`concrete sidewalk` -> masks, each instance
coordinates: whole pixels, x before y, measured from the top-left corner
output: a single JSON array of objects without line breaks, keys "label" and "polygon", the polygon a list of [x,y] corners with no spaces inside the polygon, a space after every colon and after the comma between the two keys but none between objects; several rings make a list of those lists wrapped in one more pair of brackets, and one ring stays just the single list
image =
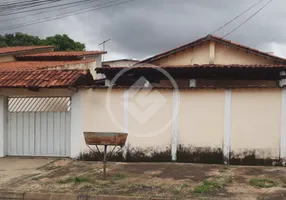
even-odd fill
[{"label": "concrete sidewalk", "polygon": [[0,158],[0,188],[4,185],[9,183],[10,181],[14,180],[23,176],[35,175],[36,174],[41,173],[41,171],[37,169],[49,163],[54,161],[56,159],[44,158],[24,158],[8,157],[6,158]]}]

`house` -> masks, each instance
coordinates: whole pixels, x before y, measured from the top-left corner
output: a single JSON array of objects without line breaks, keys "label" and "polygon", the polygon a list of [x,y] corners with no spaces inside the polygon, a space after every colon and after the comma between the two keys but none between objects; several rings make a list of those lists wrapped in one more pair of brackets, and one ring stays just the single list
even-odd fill
[{"label": "house", "polygon": [[[159,152],[163,155],[169,154],[173,161],[220,163],[225,162],[246,164],[265,163],[272,164],[273,160],[279,160],[285,158],[286,154],[285,127],[284,123],[285,119],[285,59],[214,36],[209,35],[193,42],[146,59],[132,67],[118,67],[97,69],[97,73],[104,73],[109,83],[113,84],[112,92],[98,86],[88,92],[94,97],[93,102],[112,96],[112,108],[101,109],[99,113],[93,115],[93,122],[98,130],[103,130],[107,125],[111,129],[112,122],[116,121],[117,125],[114,129],[120,124],[122,129],[129,133],[128,144],[132,151],[139,150],[150,155],[155,152]],[[131,89],[143,76],[146,80],[140,86],[146,86],[144,94],[144,87],[139,94],[137,87]],[[100,116],[107,118],[107,122],[101,122]],[[123,106],[113,103],[121,101],[125,102]],[[95,129],[89,123],[86,128],[90,130]],[[152,103],[152,98],[161,103]],[[108,118],[111,109],[113,116]],[[148,116],[146,119],[139,115]],[[97,125],[96,121],[100,121]],[[161,131],[160,127],[164,127]]]},{"label": "house", "polygon": [[25,155],[42,156],[70,156],[70,148],[69,143],[66,138],[70,138],[70,115],[71,102],[70,97],[78,84],[85,85],[91,85],[97,77],[94,69],[102,67],[101,62],[101,57],[104,52],[100,51],[62,52],[54,52],[54,46],[29,46],[27,47],[14,47],[0,48],[0,69],[1,95],[4,95],[2,99],[3,123],[1,127],[0,146],[0,156],[7,155],[17,155],[21,156]]},{"label": "house", "polygon": [[[262,164],[285,163],[286,153],[286,117],[285,59],[214,36],[209,35],[193,42],[151,57],[139,62],[134,65],[102,67],[96,68],[96,75],[100,74],[104,83],[92,79],[88,71],[76,69],[63,70],[57,69],[36,69],[35,76],[21,75],[15,71],[9,72],[5,71],[0,78],[0,156],[10,155],[33,156],[58,156],[78,158],[80,154],[89,151],[85,146],[83,135],[84,131],[109,132],[128,132],[128,139],[123,154],[125,161],[165,161],[246,164]],[[35,111],[34,107],[42,103],[38,97],[55,98],[61,102],[54,105],[64,104],[67,110],[58,112],[54,110]],[[34,98],[23,106],[28,108],[24,112],[17,102],[19,97],[24,98]],[[12,73],[10,78],[5,73]]]}]

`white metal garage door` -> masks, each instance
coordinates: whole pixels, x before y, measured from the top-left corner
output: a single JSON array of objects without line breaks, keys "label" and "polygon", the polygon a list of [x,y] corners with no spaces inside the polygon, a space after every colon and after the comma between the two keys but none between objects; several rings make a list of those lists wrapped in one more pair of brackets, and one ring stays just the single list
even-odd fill
[{"label": "white metal garage door", "polygon": [[10,97],[8,100],[8,137],[7,135],[8,143],[8,155],[19,156],[49,156],[68,157],[70,154],[70,132],[71,123],[70,102],[71,102],[69,97],[44,98]]}]

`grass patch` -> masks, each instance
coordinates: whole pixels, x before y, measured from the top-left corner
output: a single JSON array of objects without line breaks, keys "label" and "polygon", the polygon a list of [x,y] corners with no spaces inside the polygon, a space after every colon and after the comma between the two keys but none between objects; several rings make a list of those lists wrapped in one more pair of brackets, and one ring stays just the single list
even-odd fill
[{"label": "grass patch", "polygon": [[216,188],[220,188],[220,185],[215,181],[210,181],[206,180],[204,181],[199,185],[194,188],[193,192],[196,193],[205,193],[211,190]]},{"label": "grass patch", "polygon": [[121,180],[126,178],[128,177],[124,174],[122,174],[116,173],[118,174],[114,174],[111,178],[113,180]]},{"label": "grass patch", "polygon": [[152,190],[152,186],[147,185],[143,184],[132,184],[128,187],[132,188],[141,189],[150,189],[151,188]]},{"label": "grass patch", "polygon": [[273,187],[278,186],[278,182],[272,180],[264,179],[255,178],[250,180],[250,185],[255,187],[258,188],[269,188]]},{"label": "grass patch", "polygon": [[63,184],[74,183],[74,184],[87,183],[91,182],[91,179],[84,177],[70,177],[72,178],[68,178],[63,180],[59,180],[58,182],[59,184]]},{"label": "grass patch", "polygon": [[218,169],[220,170],[217,170],[221,173],[225,172],[229,170],[230,170],[230,168],[225,166]]},{"label": "grass patch", "polygon": [[183,192],[184,188],[190,187],[189,186],[189,184],[187,183],[182,183],[184,184],[180,184],[179,186],[172,189],[171,190],[172,194],[177,195],[179,195]]}]

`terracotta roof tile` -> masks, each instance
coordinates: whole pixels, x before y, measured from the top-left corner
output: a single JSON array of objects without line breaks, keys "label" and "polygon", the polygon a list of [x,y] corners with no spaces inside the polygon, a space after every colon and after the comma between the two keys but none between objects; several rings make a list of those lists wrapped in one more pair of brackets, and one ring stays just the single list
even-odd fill
[{"label": "terracotta roof tile", "polygon": [[63,57],[68,56],[75,57],[79,57],[91,55],[105,54],[107,52],[103,51],[72,51],[68,52],[54,52],[40,53],[24,55],[17,56],[17,57],[22,58],[27,57],[25,58],[40,57]]},{"label": "terracotta roof tile", "polygon": [[208,41],[212,40],[220,43],[224,43],[224,44],[233,46],[259,55],[261,56],[265,56],[281,62],[282,63],[286,63],[286,59],[270,54],[266,52],[261,51],[238,43],[233,42],[230,40],[223,39],[223,38],[211,35],[208,35],[204,37],[187,44],[184,45],[170,50],[157,55],[153,56],[142,61],[140,62],[143,63],[147,63],[152,61],[157,60],[161,58],[169,55],[176,52],[181,51],[185,49],[196,45],[199,43]]},{"label": "terracotta roof tile", "polygon": [[24,70],[43,69],[50,68],[63,67],[67,65],[78,64],[82,64],[94,62],[94,60],[90,60],[86,59],[87,60],[71,61],[24,61],[6,62],[0,62],[0,71],[6,71],[11,70],[9,71],[22,70],[20,71]]},{"label": "terracotta roof tile", "polygon": [[46,88],[55,87],[65,87],[72,86],[75,81],[79,78],[88,74],[88,71],[84,70],[35,70],[31,71],[4,71],[0,72],[0,88],[10,88],[25,87],[23,88],[32,87],[42,87]]},{"label": "terracotta roof tile", "polygon": [[28,51],[32,50],[43,49],[48,49],[53,48],[54,50],[54,46],[16,46],[14,47],[6,47],[0,48],[0,55],[3,54],[15,53]]}]

